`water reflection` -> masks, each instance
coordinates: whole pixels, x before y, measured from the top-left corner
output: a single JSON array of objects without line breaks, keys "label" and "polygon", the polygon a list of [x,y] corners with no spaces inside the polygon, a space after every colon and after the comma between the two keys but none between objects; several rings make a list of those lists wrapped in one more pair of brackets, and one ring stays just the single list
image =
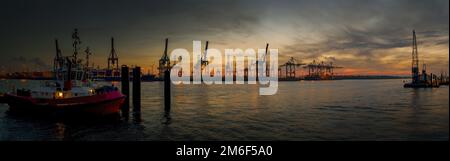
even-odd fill
[{"label": "water reflection", "polygon": [[[293,82],[280,82],[278,93],[273,96],[258,96],[258,86],[236,85],[222,85],[215,86],[195,85],[173,86],[172,99],[172,106],[170,111],[164,111],[163,82],[142,82],[142,107],[140,113],[122,113],[111,119],[87,118],[80,118],[72,120],[60,120],[22,116],[17,116],[7,111],[8,105],[0,104],[0,140],[448,140],[449,124],[448,110],[449,103],[448,98],[449,94],[448,85],[435,89],[404,89],[402,80],[341,80],[343,81]],[[32,85],[33,81],[29,81],[27,85]]]},{"label": "water reflection", "polygon": [[57,122],[55,125],[56,126],[55,129],[55,134],[57,139],[60,140],[64,140],[65,136],[66,127],[64,123]]},{"label": "water reflection", "polygon": [[166,110],[168,111],[165,111],[161,120],[161,123],[165,125],[170,125],[172,121],[171,115],[170,114],[170,110]]},{"label": "water reflection", "polygon": [[133,112],[133,122],[136,124],[138,124],[142,122],[141,113],[139,112]]}]

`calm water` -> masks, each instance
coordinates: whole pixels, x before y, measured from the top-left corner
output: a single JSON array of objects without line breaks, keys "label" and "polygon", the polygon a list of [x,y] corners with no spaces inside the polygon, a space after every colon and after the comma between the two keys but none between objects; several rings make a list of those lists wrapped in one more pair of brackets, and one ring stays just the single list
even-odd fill
[{"label": "calm water", "polygon": [[[63,121],[19,115],[9,113],[7,104],[0,104],[0,140],[449,140],[449,89],[447,85],[437,89],[403,89],[401,79],[392,80],[352,80],[304,82],[280,82],[277,95],[271,96],[258,96],[258,86],[240,85],[217,85],[213,86],[195,85],[173,86],[173,103],[170,116],[165,116],[162,98],[163,82],[147,82],[142,84],[142,110],[140,118],[132,115],[127,119],[123,117],[95,120]],[[39,81],[25,81],[1,80],[1,90],[7,90],[6,82],[14,83],[19,86],[36,86]]]}]

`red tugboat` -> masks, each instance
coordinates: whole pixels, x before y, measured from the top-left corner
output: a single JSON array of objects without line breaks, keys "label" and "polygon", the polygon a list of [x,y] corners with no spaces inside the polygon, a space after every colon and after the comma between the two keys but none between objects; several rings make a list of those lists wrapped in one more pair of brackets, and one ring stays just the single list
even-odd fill
[{"label": "red tugboat", "polygon": [[[74,114],[103,115],[118,113],[126,97],[115,86],[107,86],[97,87],[89,78],[88,65],[82,65],[81,61],[76,58],[78,49],[77,46],[81,43],[76,28],[72,36],[73,40],[74,53],[73,56],[69,56],[63,57],[59,48],[57,40],[55,40],[56,46],[56,56],[54,60],[54,67],[55,79],[47,82],[44,84],[34,89],[21,89],[8,93],[3,96],[5,101],[10,107],[10,111],[37,112],[45,112],[45,113],[70,115]],[[90,54],[87,49],[86,54]]]}]

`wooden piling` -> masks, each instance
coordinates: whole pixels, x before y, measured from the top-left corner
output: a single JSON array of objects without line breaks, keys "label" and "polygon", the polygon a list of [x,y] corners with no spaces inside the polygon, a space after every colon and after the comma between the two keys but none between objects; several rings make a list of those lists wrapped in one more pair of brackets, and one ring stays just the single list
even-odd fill
[{"label": "wooden piling", "polygon": [[171,85],[170,75],[170,71],[168,70],[167,69],[164,73],[164,104],[165,110],[166,112],[170,112],[171,106],[171,90],[170,83]]},{"label": "wooden piling", "polygon": [[126,96],[124,104],[122,107],[122,112],[124,112],[128,113],[129,111],[129,77],[129,70],[128,66],[124,65],[122,65],[121,70],[121,92]]},{"label": "wooden piling", "polygon": [[133,111],[136,112],[140,112],[141,106],[141,69],[139,66],[135,66],[137,67],[133,68],[133,92]]},{"label": "wooden piling", "polygon": [[430,78],[431,82],[431,87],[434,87],[433,80],[433,73],[430,73],[431,79]]}]

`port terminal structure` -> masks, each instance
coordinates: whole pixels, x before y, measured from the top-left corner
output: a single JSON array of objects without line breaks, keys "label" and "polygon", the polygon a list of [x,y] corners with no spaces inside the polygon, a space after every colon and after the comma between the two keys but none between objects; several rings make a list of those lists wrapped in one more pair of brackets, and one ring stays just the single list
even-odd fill
[{"label": "port terminal structure", "polygon": [[426,64],[422,62],[422,70],[420,73],[419,64],[419,56],[417,39],[415,30],[413,30],[412,49],[412,55],[411,78],[411,82],[408,82],[404,84],[405,89],[406,88],[437,88],[441,85],[448,85],[448,76],[445,76],[442,72],[440,76],[440,77],[432,73],[428,74],[427,71],[427,64]]}]

